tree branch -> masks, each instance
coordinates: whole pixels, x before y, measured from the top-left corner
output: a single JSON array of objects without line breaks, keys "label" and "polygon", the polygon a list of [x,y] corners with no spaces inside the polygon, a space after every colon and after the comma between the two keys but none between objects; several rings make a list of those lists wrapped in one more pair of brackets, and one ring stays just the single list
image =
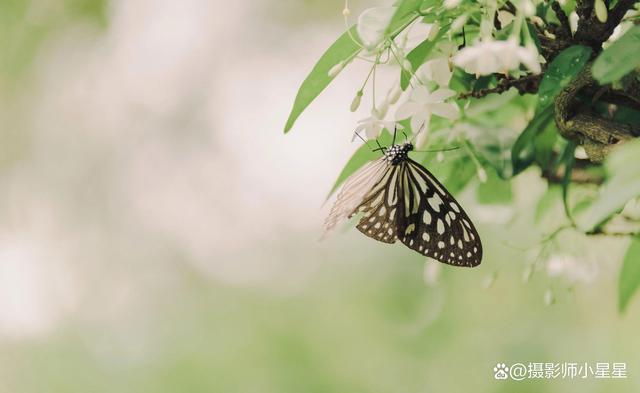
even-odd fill
[{"label": "tree branch", "polygon": [[592,63],[588,63],[585,67],[572,82],[561,90],[554,101],[555,121],[561,135],[568,139],[576,140],[583,145],[589,157],[592,162],[601,162],[609,151],[612,146],[622,141],[629,140],[640,135],[640,127],[617,123],[601,117],[593,112],[590,108],[582,106],[576,98],[577,94],[584,88],[597,86],[591,72]]}]

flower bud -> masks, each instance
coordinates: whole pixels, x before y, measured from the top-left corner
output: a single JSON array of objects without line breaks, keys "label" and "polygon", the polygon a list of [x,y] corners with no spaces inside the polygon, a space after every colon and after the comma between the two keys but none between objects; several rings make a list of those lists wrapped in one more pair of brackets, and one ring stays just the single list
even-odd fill
[{"label": "flower bud", "polygon": [[328,76],[331,78],[334,78],[344,67],[344,62],[342,61],[332,67],[328,72]]},{"label": "flower bud", "polygon": [[608,11],[606,6],[603,0],[595,0],[594,7],[595,13],[597,18],[601,23],[605,23],[607,21],[608,15]]},{"label": "flower bud", "polygon": [[451,26],[451,31],[456,32],[462,29],[463,26],[465,25],[468,18],[468,15],[464,14],[455,19],[452,23]]},{"label": "flower bud", "polygon": [[445,0],[443,4],[446,9],[451,9],[455,8],[459,6],[461,2],[461,0]]},{"label": "flower bud", "polygon": [[349,8],[345,7],[342,12],[342,15],[345,17],[349,16],[350,14],[351,13]]},{"label": "flower bud", "polygon": [[553,292],[550,288],[546,290],[544,294],[544,304],[547,306],[549,306],[555,303],[555,297]]},{"label": "flower bud", "polygon": [[538,26],[539,27],[544,27],[545,23],[542,18],[538,17],[537,15],[533,15],[530,19],[532,23]]},{"label": "flower bud", "polygon": [[441,272],[441,264],[438,262],[432,261],[429,257],[425,264],[423,272],[423,278],[426,285],[430,287],[434,287],[437,285],[439,276]]},{"label": "flower bud", "polygon": [[533,268],[532,264],[528,264],[523,272],[522,279],[523,282],[526,283],[530,280],[531,277],[533,272]]},{"label": "flower bud", "polygon": [[526,17],[530,17],[534,15],[535,15],[536,10],[534,5],[533,4],[530,0],[522,0],[521,3],[521,10]]},{"label": "flower bud", "polygon": [[429,31],[427,39],[431,41],[433,41],[436,37],[440,29],[438,22],[434,22],[431,26]]},{"label": "flower bud", "polygon": [[480,182],[484,184],[487,180],[487,174],[484,168],[480,167],[478,167],[477,172],[478,177]]},{"label": "flower bud", "polygon": [[497,273],[495,272],[492,273],[484,277],[484,279],[482,281],[481,285],[483,289],[489,289],[494,283],[497,277]]},{"label": "flower bud", "polygon": [[351,112],[355,112],[359,107],[361,102],[361,98],[363,94],[362,90],[361,89],[360,91],[358,91],[351,104],[350,109]]}]

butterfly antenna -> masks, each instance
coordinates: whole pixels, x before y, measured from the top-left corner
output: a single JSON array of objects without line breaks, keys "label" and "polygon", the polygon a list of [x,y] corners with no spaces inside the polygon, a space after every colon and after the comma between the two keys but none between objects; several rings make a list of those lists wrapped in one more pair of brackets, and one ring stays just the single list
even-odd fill
[{"label": "butterfly antenna", "polygon": [[422,132],[425,126],[425,122],[423,122],[418,131],[414,134],[412,139],[409,142],[413,144],[419,133]]},{"label": "butterfly antenna", "polygon": [[431,152],[442,152],[447,151],[456,150],[460,148],[460,146],[451,146],[449,147],[441,148],[437,149],[421,150],[414,150],[414,152],[430,153]]},{"label": "butterfly antenna", "polygon": [[395,145],[396,135],[397,129],[397,125],[394,125],[394,130],[392,142],[392,145]]},{"label": "butterfly antenna", "polygon": [[378,140],[377,139],[375,140],[377,145],[378,145],[378,148],[373,150],[374,151],[383,151],[384,153],[385,149],[385,148],[381,146]]},{"label": "butterfly antenna", "polygon": [[355,137],[356,136],[364,142],[367,147],[372,151],[377,151],[373,149],[366,139],[364,139],[356,130],[354,133]]}]

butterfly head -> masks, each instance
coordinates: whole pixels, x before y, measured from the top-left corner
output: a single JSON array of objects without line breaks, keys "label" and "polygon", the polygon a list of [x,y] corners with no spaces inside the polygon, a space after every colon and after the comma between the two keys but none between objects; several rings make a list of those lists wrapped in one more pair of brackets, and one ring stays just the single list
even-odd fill
[{"label": "butterfly head", "polygon": [[405,143],[401,145],[392,145],[388,148],[386,150],[384,154],[386,159],[390,164],[395,165],[399,164],[407,159],[407,155],[409,151],[413,150],[413,145],[410,143]]}]

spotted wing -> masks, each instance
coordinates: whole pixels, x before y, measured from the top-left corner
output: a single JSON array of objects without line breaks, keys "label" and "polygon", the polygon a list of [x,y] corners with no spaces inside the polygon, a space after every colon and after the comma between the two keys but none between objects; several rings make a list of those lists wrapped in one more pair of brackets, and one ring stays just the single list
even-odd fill
[{"label": "spotted wing", "polygon": [[482,257],[482,247],[480,238],[471,220],[458,203],[448,192],[440,182],[424,167],[410,158],[400,164],[400,180],[397,225],[397,237],[408,247],[424,255],[450,265],[473,267],[480,264]]},{"label": "spotted wing", "polygon": [[396,221],[397,211],[397,205],[399,197],[400,176],[399,178],[400,166],[387,164],[387,167],[382,177],[371,189],[357,209],[352,213],[350,217],[358,213],[362,213],[363,215],[356,227],[364,234],[376,240],[387,243],[394,243],[397,239]]},{"label": "spotted wing", "polygon": [[347,179],[341,189],[324,224],[324,238],[333,229],[343,221],[350,217],[357,208],[363,201],[372,188],[381,178],[384,174],[388,166],[387,162],[382,158],[366,164]]}]

